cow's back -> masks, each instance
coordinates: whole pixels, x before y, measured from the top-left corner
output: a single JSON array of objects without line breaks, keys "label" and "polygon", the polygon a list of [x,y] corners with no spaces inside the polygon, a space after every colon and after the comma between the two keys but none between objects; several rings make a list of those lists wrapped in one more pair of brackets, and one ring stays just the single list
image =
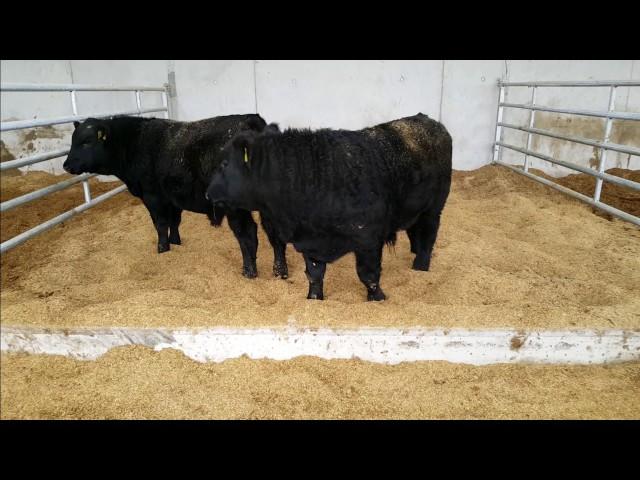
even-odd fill
[{"label": "cow's back", "polygon": [[441,123],[421,113],[410,117],[406,117],[361,130],[384,146],[383,149],[387,149],[387,153],[393,160],[390,167],[398,166],[399,168],[416,167],[422,170],[451,176],[451,158],[452,142],[450,134]]},{"label": "cow's back", "polygon": [[160,168],[175,167],[179,170],[186,168],[192,171],[199,181],[207,182],[215,169],[221,161],[220,152],[226,143],[242,130],[249,129],[262,130],[266,124],[260,116],[255,114],[233,115],[216,117],[192,122],[177,122],[170,124],[166,132],[164,142],[166,163]]},{"label": "cow's back", "polygon": [[266,124],[260,116],[255,114],[222,116],[191,122],[182,122],[162,120],[147,123],[144,127],[144,132],[141,137],[155,153],[153,157],[151,167],[154,172],[157,188],[179,208],[201,213],[207,213],[211,208],[204,195],[211,176],[221,161],[220,153],[225,144],[235,135],[242,130],[249,129],[261,130]]}]

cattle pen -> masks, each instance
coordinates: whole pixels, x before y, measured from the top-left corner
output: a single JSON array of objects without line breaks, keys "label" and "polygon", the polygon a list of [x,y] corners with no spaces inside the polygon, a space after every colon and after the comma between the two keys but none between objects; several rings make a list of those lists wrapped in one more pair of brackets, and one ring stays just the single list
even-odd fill
[{"label": "cattle pen", "polygon": [[[2,389],[20,401],[2,396],[2,418],[638,418],[640,386],[640,170],[610,166],[611,152],[640,157],[640,113],[619,108],[619,89],[640,90],[640,80],[498,82],[493,91],[496,97],[490,161],[476,169],[454,170],[451,194],[444,210],[430,272],[411,271],[409,239],[402,231],[394,248],[384,250],[382,279],[388,298],[384,303],[366,302],[354,271],[354,256],[347,255],[328,267],[324,302],[304,300],[307,285],[302,257],[289,245],[289,279],[272,278],[269,241],[260,229],[256,280],[240,276],[240,252],[228,226],[213,229],[204,216],[185,211],[181,228],[182,244],[159,256],[154,249],[155,233],[143,205],[119,182],[89,174],[74,176],[28,168],[67,155],[67,147],[15,157],[3,140],[1,200],[1,345],[3,364],[12,365],[2,377]],[[2,122],[1,131],[38,131],[91,117],[159,114],[174,120],[175,76],[164,85],[151,86],[1,83],[2,94],[52,92],[69,94],[72,115]],[[541,89],[607,89],[608,107],[573,108],[539,103]],[[539,112],[570,117],[602,119],[602,137],[593,139],[565,129],[556,130],[539,120]],[[133,108],[117,111],[83,110],[76,92],[128,92]],[[543,152],[541,137],[593,148],[595,158],[588,167],[551,153],[564,152],[560,147]],[[579,387],[568,386],[545,408],[544,399],[569,376],[594,394],[571,403]],[[123,410],[108,401],[145,380],[160,384],[130,395]],[[41,380],[41,389],[52,389],[54,400],[26,400],[31,384]],[[104,386],[112,380],[100,401],[90,401],[91,382]],[[420,385],[412,400],[395,396],[411,383]],[[78,396],[65,399],[62,384],[76,381]],[[568,175],[550,175],[543,162],[571,170]],[[145,91],[160,96],[158,105],[144,108]],[[185,394],[181,406],[167,398],[174,387]],[[507,406],[490,397],[491,389],[513,399]],[[296,399],[304,389],[315,392],[311,398]],[[618,121],[633,135],[617,134]],[[523,91],[511,95],[524,103],[507,100],[510,89]],[[464,398],[453,407],[445,405],[447,399]],[[61,129],[60,139],[67,143],[70,131]],[[242,398],[238,405],[230,406],[233,394]],[[506,151],[524,156],[519,164]],[[535,394],[518,393],[527,384]],[[153,402],[167,406],[165,410],[148,406]],[[504,139],[507,131],[520,135]],[[396,407],[383,405],[394,398]]]}]

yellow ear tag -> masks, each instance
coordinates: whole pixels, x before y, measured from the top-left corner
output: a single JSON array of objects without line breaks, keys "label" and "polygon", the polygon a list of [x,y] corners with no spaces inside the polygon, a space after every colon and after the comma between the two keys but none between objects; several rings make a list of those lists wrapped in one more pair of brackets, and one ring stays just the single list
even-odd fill
[{"label": "yellow ear tag", "polygon": [[100,130],[98,130],[97,134],[99,141],[102,137],[102,131]]},{"label": "yellow ear tag", "polygon": [[248,158],[247,150],[245,147],[244,152],[244,162],[247,163],[248,163],[249,159]]}]

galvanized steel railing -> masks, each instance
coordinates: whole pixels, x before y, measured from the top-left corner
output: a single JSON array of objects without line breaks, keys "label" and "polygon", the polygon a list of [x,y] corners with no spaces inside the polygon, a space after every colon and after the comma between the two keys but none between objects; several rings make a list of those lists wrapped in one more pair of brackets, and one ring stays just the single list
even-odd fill
[{"label": "galvanized steel railing", "polygon": [[[128,87],[69,84],[19,84],[13,83],[0,85],[0,92],[49,92],[58,91],[70,93],[73,116],[69,116],[49,119],[27,120],[4,122],[0,123],[0,132],[81,121],[89,117],[98,118],[106,118],[121,115],[138,115],[155,112],[165,112],[165,118],[169,118],[168,97],[169,85],[158,87],[132,86]],[[0,212],[6,211],[82,182],[85,202],[78,206],[0,244],[0,254],[92,207],[127,189],[124,184],[95,198],[91,198],[88,180],[97,175],[93,174],[84,174],[4,202],[0,203]],[[80,115],[78,112],[76,91],[134,91],[136,106],[135,110],[124,112]],[[0,163],[0,171],[4,171],[38,163],[64,156],[69,153],[69,149],[65,149],[38,154]],[[163,108],[142,108],[141,92],[162,92]]]},{"label": "galvanized steel railing", "polygon": [[[640,226],[640,218],[606,204],[600,200],[603,182],[605,181],[640,191],[640,183],[604,173],[608,151],[614,151],[636,156],[640,156],[640,149],[630,146],[611,143],[610,138],[613,119],[640,121],[640,112],[614,112],[617,87],[640,87],[640,81],[585,81],[563,82],[504,82],[498,81],[499,94],[493,162],[504,166],[514,171],[562,192],[618,217]],[[607,112],[599,111],[556,108],[536,105],[536,93],[538,87],[610,87],[608,108]],[[546,130],[534,128],[535,116],[536,111],[606,118],[605,133],[602,141],[556,133]],[[547,156],[531,150],[532,135],[540,135],[599,148],[601,153],[597,170]],[[529,156],[534,157],[580,172],[596,177],[595,191],[591,198],[529,172]],[[528,127],[509,124],[502,121],[504,108],[513,108],[526,109],[530,111]],[[525,87],[532,88],[531,102],[527,104],[505,103],[505,92],[507,87]],[[520,130],[527,133],[527,146],[523,148],[504,143],[502,138],[503,128]],[[501,161],[501,147],[525,154],[524,164],[522,169]]]}]

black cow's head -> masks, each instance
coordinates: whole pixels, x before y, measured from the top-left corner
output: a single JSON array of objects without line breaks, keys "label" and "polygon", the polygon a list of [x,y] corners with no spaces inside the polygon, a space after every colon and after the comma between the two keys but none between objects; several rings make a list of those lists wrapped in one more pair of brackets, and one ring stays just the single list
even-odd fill
[{"label": "black cow's head", "polygon": [[213,175],[207,191],[207,197],[214,205],[250,209],[250,204],[253,204],[250,186],[250,165],[249,160],[252,144],[257,133],[249,130],[238,133],[223,149],[221,155],[222,161]]},{"label": "black cow's head", "polygon": [[107,124],[103,121],[96,119],[89,118],[82,123],[74,122],[75,129],[72,136],[72,144],[67,158],[63,165],[64,170],[72,174],[88,173],[111,174],[109,166],[109,156],[105,145],[110,138],[110,130]]},{"label": "black cow's head", "polygon": [[252,159],[254,151],[254,143],[259,136],[280,131],[275,123],[267,127],[260,133],[253,130],[246,130],[239,133],[224,147],[221,153],[222,160],[212,177],[206,195],[207,199],[215,205],[252,210],[256,208],[256,200],[251,178]]}]

